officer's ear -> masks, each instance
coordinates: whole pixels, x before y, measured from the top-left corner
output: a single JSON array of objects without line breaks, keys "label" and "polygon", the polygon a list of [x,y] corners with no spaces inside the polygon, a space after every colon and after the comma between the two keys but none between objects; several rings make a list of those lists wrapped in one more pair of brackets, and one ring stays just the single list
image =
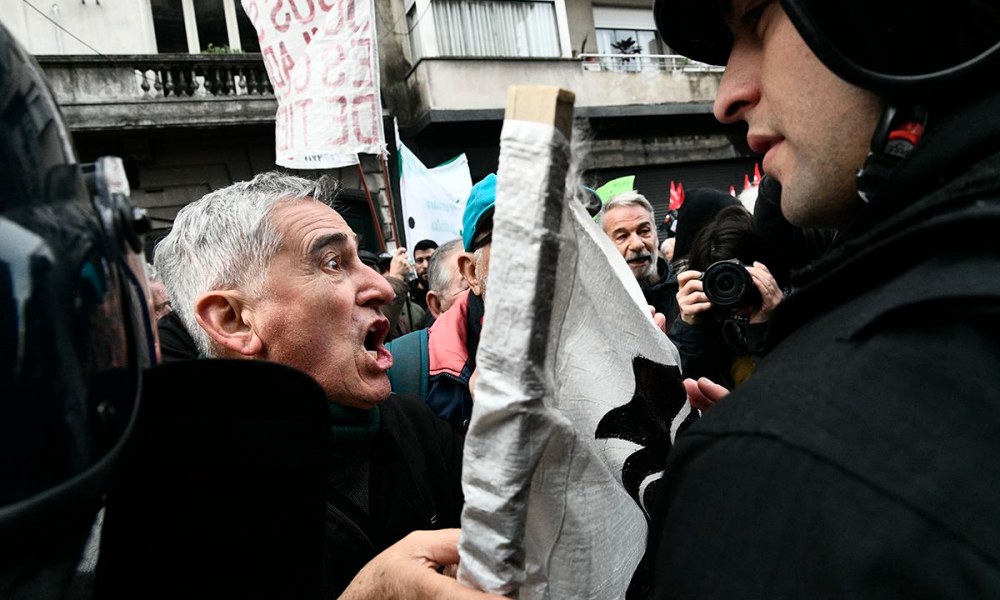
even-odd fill
[{"label": "officer's ear", "polygon": [[215,344],[222,347],[226,354],[234,353],[239,357],[251,358],[260,354],[263,348],[263,344],[253,325],[253,313],[237,292],[229,290],[223,291],[210,291],[199,296],[195,303],[195,318],[199,326],[207,332]]}]

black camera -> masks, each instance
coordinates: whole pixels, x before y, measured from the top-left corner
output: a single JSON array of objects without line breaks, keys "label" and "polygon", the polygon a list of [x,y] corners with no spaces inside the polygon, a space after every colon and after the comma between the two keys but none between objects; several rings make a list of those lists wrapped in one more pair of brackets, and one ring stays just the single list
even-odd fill
[{"label": "black camera", "polygon": [[762,303],[760,294],[744,264],[739,259],[730,259],[714,263],[705,270],[700,278],[703,283],[703,291],[715,308],[732,311],[748,307],[758,306]]}]

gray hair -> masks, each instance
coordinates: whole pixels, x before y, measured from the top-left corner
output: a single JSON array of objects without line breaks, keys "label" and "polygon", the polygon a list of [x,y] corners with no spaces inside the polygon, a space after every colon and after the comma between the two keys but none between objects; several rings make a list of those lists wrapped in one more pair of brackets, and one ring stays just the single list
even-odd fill
[{"label": "gray hair", "polygon": [[645,209],[649,213],[651,221],[655,221],[655,217],[654,210],[650,202],[642,195],[634,191],[629,191],[618,194],[612,197],[603,208],[600,214],[600,224],[603,228],[605,216],[609,211],[618,208],[634,206],[639,206]]},{"label": "gray hair", "polygon": [[428,289],[439,293],[443,293],[452,286],[455,279],[458,275],[455,269],[448,269],[448,261],[452,260],[457,253],[464,250],[462,238],[456,238],[440,246],[431,257],[427,271]]},{"label": "gray hair", "polygon": [[196,322],[193,306],[200,295],[211,290],[240,289],[254,296],[262,295],[264,278],[270,261],[282,247],[283,239],[269,217],[279,204],[288,201],[317,201],[331,206],[340,188],[337,181],[325,175],[316,181],[277,172],[257,174],[251,181],[237,183],[211,193],[179,210],[170,233],[156,246],[154,265],[172,300],[172,305],[201,352],[207,356],[216,356],[210,336]]}]

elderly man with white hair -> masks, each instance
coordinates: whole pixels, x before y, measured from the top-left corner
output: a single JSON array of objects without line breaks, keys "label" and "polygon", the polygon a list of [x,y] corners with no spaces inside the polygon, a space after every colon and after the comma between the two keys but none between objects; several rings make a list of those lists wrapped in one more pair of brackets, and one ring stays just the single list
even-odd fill
[{"label": "elderly man with white hair", "polygon": [[428,327],[442,314],[448,310],[458,299],[461,293],[469,289],[469,285],[463,276],[459,268],[458,257],[464,249],[462,238],[456,238],[440,246],[430,259],[427,274],[428,283],[427,304],[431,317]]},{"label": "elderly man with white hair", "polygon": [[612,196],[600,212],[600,222],[603,230],[616,246],[639,283],[648,304],[667,317],[668,327],[676,315],[676,299],[677,285],[676,278],[669,265],[660,255],[653,207],[644,196],[633,190]]},{"label": "elderly man with white hair", "polygon": [[267,173],[211,193],[181,210],[170,233],[157,247],[155,262],[177,312],[203,355],[211,357],[275,361],[298,369],[313,377],[325,391],[331,412],[326,535],[331,590],[351,598],[391,598],[405,590],[409,597],[473,598],[481,596],[436,573],[437,568],[455,560],[456,531],[427,533],[398,542],[415,530],[457,527],[461,508],[461,440],[417,398],[391,394],[386,372],[394,360],[383,344],[389,323],[378,309],[394,296],[385,278],[358,259],[356,235],[331,205],[337,185],[327,178],[314,181],[278,173]]}]

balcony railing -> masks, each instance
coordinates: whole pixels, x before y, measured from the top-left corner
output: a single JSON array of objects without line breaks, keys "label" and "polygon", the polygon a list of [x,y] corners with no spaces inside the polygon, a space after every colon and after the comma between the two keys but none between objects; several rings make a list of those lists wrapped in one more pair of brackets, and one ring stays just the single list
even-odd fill
[{"label": "balcony railing", "polygon": [[632,55],[618,54],[579,54],[584,71],[639,72],[723,72],[724,67],[701,63],[680,55],[656,55],[636,54]]},{"label": "balcony railing", "polygon": [[[73,93],[104,100],[113,98],[118,99],[180,98],[230,96],[252,96],[273,97],[273,92],[260,53],[242,54],[207,54],[195,55],[181,54],[117,55],[110,57],[86,56],[42,56],[38,58],[44,69],[56,76],[72,73]],[[127,72],[132,72],[133,76],[125,77]]]},{"label": "balcony railing", "polygon": [[179,97],[232,96],[252,95],[273,97],[274,93],[270,83],[263,63],[259,54],[241,55],[161,55],[137,56],[131,61],[135,70],[137,90],[143,97]]},{"label": "balcony railing", "polygon": [[41,56],[37,58],[49,79],[69,125],[72,130],[98,130],[121,128],[208,126],[274,121],[276,102],[260,53],[250,54],[216,54],[190,55],[184,54],[85,56]]}]

